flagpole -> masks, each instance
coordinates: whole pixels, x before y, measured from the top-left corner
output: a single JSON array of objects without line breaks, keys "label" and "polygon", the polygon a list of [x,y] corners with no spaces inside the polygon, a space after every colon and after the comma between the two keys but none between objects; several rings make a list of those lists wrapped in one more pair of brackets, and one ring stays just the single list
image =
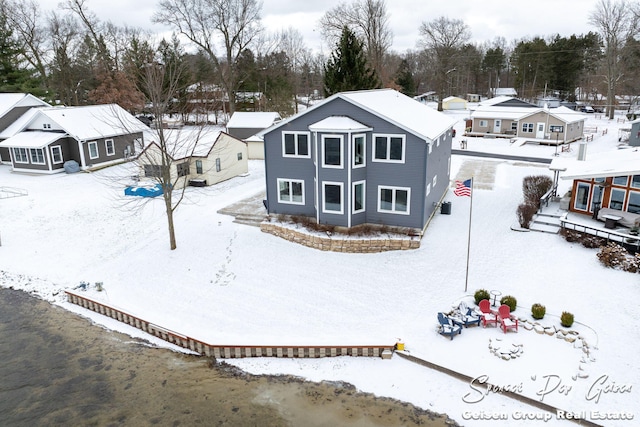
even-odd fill
[{"label": "flagpole", "polygon": [[465,292],[467,292],[468,286],[469,265],[470,245],[471,222],[472,218],[473,194],[473,177],[471,177],[470,194],[470,199],[469,220],[468,233],[467,252],[466,265],[465,288]]}]

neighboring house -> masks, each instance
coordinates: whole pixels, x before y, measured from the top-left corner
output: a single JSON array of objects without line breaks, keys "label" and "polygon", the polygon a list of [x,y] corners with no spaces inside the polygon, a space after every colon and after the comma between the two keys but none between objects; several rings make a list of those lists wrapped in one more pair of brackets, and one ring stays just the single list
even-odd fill
[{"label": "neighboring house", "polygon": [[527,102],[510,96],[497,96],[480,102],[478,106],[488,106],[511,107],[521,107],[536,108],[537,106],[533,104]]},{"label": "neighboring house", "polygon": [[540,97],[536,100],[537,106],[541,107],[556,108],[561,106],[561,102],[559,98],[546,96],[548,97]]},{"label": "neighboring house", "polygon": [[94,106],[37,108],[31,109],[24,114],[10,126],[1,133],[9,138],[0,143],[0,147],[9,148],[14,172],[53,173],[64,171],[64,163],[71,160],[76,161],[81,169],[88,169],[96,166],[116,163],[135,154],[136,150],[144,146],[143,131],[148,128],[141,122],[116,104]]},{"label": "neighboring house", "polygon": [[630,146],[640,146],[640,119],[637,119],[631,122],[630,123],[631,126],[630,131],[629,138],[628,142]]},{"label": "neighboring house", "polygon": [[475,103],[479,103],[481,100],[481,96],[478,94],[472,94],[470,93],[466,95],[466,99],[468,102]]},{"label": "neighboring house", "polygon": [[380,89],[338,93],[299,114],[278,123],[264,132],[267,209],[269,214],[301,215],[314,218],[319,223],[347,227],[368,223],[412,228],[422,232],[448,189],[449,181],[453,119],[392,89]]},{"label": "neighboring house", "polygon": [[439,98],[438,94],[434,91],[430,91],[423,93],[414,97],[414,99],[422,103],[434,102],[438,102]]},{"label": "neighboring house", "polygon": [[278,112],[235,112],[231,117],[227,125],[227,133],[230,135],[247,142],[248,146],[248,153],[249,159],[264,159],[264,147],[262,139],[258,137],[252,138],[255,135],[273,125],[282,119]]},{"label": "neighboring house", "polygon": [[[32,108],[45,107],[50,107],[50,105],[30,94],[20,93],[0,93],[0,131],[1,133],[27,111]],[[11,163],[10,151],[8,147],[0,147],[0,163]],[[8,138],[5,134],[4,138],[0,133],[0,140]]]},{"label": "neighboring house", "polygon": [[[173,189],[179,189],[187,185],[200,186],[212,185],[248,172],[247,147],[246,143],[221,131],[205,132],[199,129],[189,128],[184,128],[179,130],[165,131],[166,143],[166,152],[170,158],[169,164]],[[138,156],[137,161],[140,168],[140,177],[144,179],[153,180],[160,176],[162,169],[162,152],[158,140],[152,140]]]},{"label": "neighboring house", "polygon": [[492,88],[490,91],[493,97],[505,96],[510,97],[516,97],[517,95],[517,91],[513,88]]},{"label": "neighboring house", "polygon": [[453,96],[450,96],[443,99],[442,106],[443,110],[456,110],[467,109],[467,101],[461,98]]},{"label": "neighboring house", "polygon": [[470,136],[482,136],[489,135],[499,137],[516,137],[543,143],[557,144],[570,142],[582,139],[584,132],[584,123],[587,116],[564,107],[552,108],[544,108],[525,106],[513,106],[487,105],[483,103],[474,110],[471,115],[472,123],[471,130],[466,133]]},{"label": "neighboring house", "polygon": [[605,209],[619,211],[623,216],[625,212],[632,214],[640,214],[640,148],[628,148],[605,153],[598,153],[597,157],[581,161],[580,160],[554,159],[551,167],[562,171],[559,178],[573,181],[569,206],[570,211],[593,216],[595,210]]}]

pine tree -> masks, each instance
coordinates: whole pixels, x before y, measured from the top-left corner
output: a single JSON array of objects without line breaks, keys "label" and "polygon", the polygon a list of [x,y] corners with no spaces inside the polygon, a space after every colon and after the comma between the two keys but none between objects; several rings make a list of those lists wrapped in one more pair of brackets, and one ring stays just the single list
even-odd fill
[{"label": "pine tree", "polygon": [[19,56],[22,53],[4,14],[0,12],[0,92],[31,92],[38,88],[38,82],[33,77],[32,72],[25,68],[21,68]]},{"label": "pine tree", "polygon": [[401,92],[406,95],[411,97],[415,96],[416,87],[412,72],[406,59],[403,59],[399,67],[396,75],[395,82],[401,88]]},{"label": "pine tree", "polygon": [[335,50],[331,53],[331,57],[326,64],[324,68],[324,92],[326,97],[336,93],[344,91],[370,89],[381,87],[376,72],[368,67],[366,56],[361,43],[357,38],[355,34],[345,26]]}]

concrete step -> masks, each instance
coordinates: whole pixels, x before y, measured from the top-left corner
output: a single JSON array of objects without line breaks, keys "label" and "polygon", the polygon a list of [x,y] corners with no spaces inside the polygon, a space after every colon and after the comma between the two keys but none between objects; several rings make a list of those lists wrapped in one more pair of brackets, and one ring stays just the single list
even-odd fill
[{"label": "concrete step", "polygon": [[559,225],[548,224],[546,223],[532,222],[529,229],[532,231],[542,232],[554,234],[558,234],[561,228]]},{"label": "concrete step", "polygon": [[259,227],[261,222],[266,219],[266,215],[246,214],[239,213],[234,216],[234,220],[233,222],[242,224],[255,226]]}]

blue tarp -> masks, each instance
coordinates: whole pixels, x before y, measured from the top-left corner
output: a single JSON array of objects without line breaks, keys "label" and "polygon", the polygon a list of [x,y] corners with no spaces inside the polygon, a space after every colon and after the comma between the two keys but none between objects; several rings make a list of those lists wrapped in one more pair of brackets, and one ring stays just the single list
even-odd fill
[{"label": "blue tarp", "polygon": [[124,191],[125,195],[147,197],[155,197],[163,194],[162,186],[159,184],[154,184],[156,185],[138,187],[136,186],[126,187]]}]

